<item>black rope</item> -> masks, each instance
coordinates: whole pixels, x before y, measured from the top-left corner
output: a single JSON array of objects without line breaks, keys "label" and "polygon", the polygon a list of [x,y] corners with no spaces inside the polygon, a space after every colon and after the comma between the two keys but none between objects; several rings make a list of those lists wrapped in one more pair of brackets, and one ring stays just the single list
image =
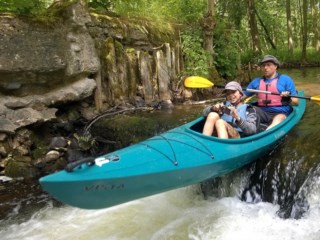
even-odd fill
[{"label": "black rope", "polygon": [[159,137],[162,137],[169,145],[173,154],[174,158],[173,164],[174,163],[176,166],[178,164],[175,152],[168,138],[164,137],[163,135],[159,135]]},{"label": "black rope", "polygon": [[[178,163],[176,153],[170,141],[177,142],[190,147],[197,150],[198,151],[203,153],[213,159],[214,157],[212,152],[201,142],[192,136],[188,134],[180,132],[179,132],[172,131],[167,133],[170,133],[179,134],[187,136],[191,138],[200,144],[206,151],[203,150],[188,143],[174,139],[168,138],[162,135],[160,135],[156,136],[161,138],[152,138],[145,141],[164,140],[168,143],[173,155],[173,159],[168,155],[154,147],[148,144],[144,143],[136,143],[145,146],[154,150],[161,154],[165,157],[177,167]],[[83,163],[87,163],[90,166],[94,164],[95,158],[93,157],[87,157],[89,158],[84,158],[74,162],[69,163],[65,168],[66,172],[70,172],[75,168],[83,164]]]},{"label": "black rope", "polygon": [[[211,152],[209,148],[208,148],[201,142],[195,138],[189,135],[189,134],[178,132],[172,131],[167,133],[173,133],[180,134],[188,136],[200,144],[206,151],[203,150],[199,148],[185,142],[174,139],[169,138],[165,138],[170,141],[174,141],[185,145],[195,149],[207,155],[211,158],[214,158],[214,156],[212,152]],[[149,139],[146,141],[155,140],[163,140],[161,139],[151,138],[153,139]],[[161,136],[160,134],[159,136]]]},{"label": "black rope", "polygon": [[[187,136],[191,138],[197,142],[205,148],[208,152],[210,157],[213,158],[214,158],[214,155],[213,154],[208,147],[207,147],[201,142],[197,139],[191,135],[186,133],[179,132],[173,131],[168,132],[170,133],[174,133],[183,135]],[[195,146],[189,145],[191,146],[203,152],[203,151],[198,148],[194,147]],[[188,145],[187,143],[184,144]],[[177,141],[176,139],[175,141]]]},{"label": "black rope", "polygon": [[70,163],[66,165],[65,170],[68,172],[72,172],[73,169],[83,164],[84,163],[86,163],[90,166],[92,166],[94,163],[95,158],[93,157],[86,157],[88,158],[84,158]]},{"label": "black rope", "polygon": [[142,145],[143,145],[156,151],[166,157],[171,162],[176,166],[178,165],[177,161],[172,160],[169,156],[157,149],[147,144],[143,143],[136,143]]},{"label": "black rope", "polygon": [[[213,159],[214,157],[212,153],[207,153],[209,152],[204,151],[201,149],[190,144],[186,143],[185,142],[174,139],[169,139],[169,138],[166,140],[177,142],[185,145],[195,149],[198,151],[203,153]],[[161,139],[148,139],[151,140],[163,140]]]},{"label": "black rope", "polygon": [[195,149],[200,152],[201,152],[213,159],[214,157],[213,153],[211,152],[209,148],[208,148],[201,142],[188,134],[179,132],[171,131],[170,133],[180,134],[188,136],[197,142],[202,145],[202,146],[206,151],[203,150],[188,143],[174,139],[168,138],[161,135],[155,136],[161,138],[152,138],[145,141],[153,141],[157,140],[157,141],[161,140],[165,140],[169,145],[172,151],[174,158],[175,159],[173,159],[166,154],[152,146],[148,144],[144,143],[137,143],[146,146],[158,152],[164,156],[171,161],[174,165],[178,165],[178,160],[177,162],[176,154],[172,145],[170,142],[171,141],[177,142],[185,145]]}]

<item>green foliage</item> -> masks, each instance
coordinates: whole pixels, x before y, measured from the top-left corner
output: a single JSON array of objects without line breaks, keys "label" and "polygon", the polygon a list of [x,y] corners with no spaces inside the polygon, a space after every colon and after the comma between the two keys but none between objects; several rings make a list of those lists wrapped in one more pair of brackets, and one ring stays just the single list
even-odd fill
[{"label": "green foliage", "polygon": [[54,2],[54,0],[0,0],[0,13],[8,13],[16,15],[25,16],[30,17],[32,20],[48,24],[56,23],[61,17],[61,10],[73,3],[80,0],[63,0]]},{"label": "green foliage", "polygon": [[11,13],[13,13],[21,15],[36,15],[42,13],[46,8],[48,1],[40,0],[5,0],[0,2],[0,12]]},{"label": "green foliage", "polygon": [[237,65],[240,60],[238,58],[239,54],[238,53],[239,51],[237,47],[238,36],[237,33],[232,27],[228,29],[228,28],[224,22],[218,22],[214,31],[214,45],[215,43],[214,52],[215,52],[214,61],[216,68],[220,74],[223,78],[230,79],[234,78],[237,74]]},{"label": "green foliage", "polygon": [[176,21],[179,22],[184,23],[195,25],[199,25],[199,20],[202,19],[205,12],[206,8],[207,1],[201,0],[172,0],[166,2],[166,10],[173,16],[175,16]]},{"label": "green foliage", "polygon": [[[292,56],[289,54],[287,49],[285,48],[280,48],[282,49],[272,50],[271,51],[264,53],[266,54],[270,54],[276,56],[280,61],[280,62],[288,64],[293,64],[293,65],[297,64],[299,65],[301,61],[302,51],[302,49],[300,48],[295,48]],[[310,63],[319,63],[320,61],[320,54],[313,48],[307,48],[307,62]]]},{"label": "green foliage", "polygon": [[85,151],[89,150],[95,147],[97,143],[96,140],[89,135],[83,135],[79,136],[78,134],[74,134],[74,136],[77,140],[80,148]]},{"label": "green foliage", "polygon": [[114,1],[102,0],[86,0],[86,2],[88,6],[89,7],[98,11],[104,12],[104,11],[112,8],[112,2]]},{"label": "green foliage", "polygon": [[203,50],[202,44],[203,40],[200,37],[198,32],[185,31],[185,32],[181,34],[182,42],[182,46],[181,46],[184,57],[185,68],[183,74],[184,75],[193,75],[208,76],[208,56],[204,49]]},{"label": "green foliage", "polygon": [[[98,12],[113,12],[139,24],[143,22],[153,39],[164,41],[170,41],[175,29],[182,29],[182,48],[185,58],[185,74],[195,74],[208,75],[208,56],[202,48],[201,27],[201,22],[207,11],[207,0],[90,0],[83,0],[91,10]],[[215,10],[216,22],[214,33],[214,63],[221,76],[225,78],[233,78],[236,73],[236,66],[240,64],[256,64],[259,56],[254,56],[252,49],[252,42],[248,25],[247,0],[225,0],[216,2]],[[294,63],[299,63],[301,56],[301,25],[302,21],[301,17],[302,1],[290,0],[293,37],[293,44],[296,48],[292,57],[287,52],[287,40],[286,6],[284,0],[255,1],[258,31],[262,52],[278,56],[283,62]],[[31,16],[45,22],[55,22],[60,16],[61,9],[78,0],[0,0],[0,12]],[[313,42],[308,40],[307,62],[319,62],[319,54],[311,47]],[[308,27],[309,37],[315,37],[313,20],[319,25],[319,17],[312,19],[312,12],[309,8]],[[276,50],[271,49],[268,39],[272,39],[276,46]],[[264,26],[260,23],[260,18]],[[167,39],[162,38],[167,35]],[[195,29],[198,31],[189,31]],[[49,7],[53,2],[53,6]]]},{"label": "green foliage", "polygon": [[106,0],[86,0],[88,6],[97,11],[103,12],[106,10],[114,12],[122,16],[125,16],[131,18],[146,18],[151,20],[157,22],[164,24],[169,22],[174,23],[197,23],[198,20],[202,18],[204,10],[206,6],[206,0],[166,0],[168,1],[160,0],[156,1],[152,0],[120,0],[116,1]]},{"label": "green foliage", "polygon": [[250,64],[256,64],[258,61],[257,57],[255,55],[254,51],[251,49],[249,49],[241,53],[240,60],[241,58],[241,64],[247,65]]}]

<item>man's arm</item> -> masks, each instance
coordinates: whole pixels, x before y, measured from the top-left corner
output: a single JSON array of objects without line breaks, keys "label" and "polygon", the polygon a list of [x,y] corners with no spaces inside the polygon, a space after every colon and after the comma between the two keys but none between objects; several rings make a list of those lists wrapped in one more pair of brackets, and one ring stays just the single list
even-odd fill
[{"label": "man's arm", "polygon": [[295,106],[299,105],[299,98],[291,97],[291,101],[292,99],[291,104],[291,105],[295,105]]}]

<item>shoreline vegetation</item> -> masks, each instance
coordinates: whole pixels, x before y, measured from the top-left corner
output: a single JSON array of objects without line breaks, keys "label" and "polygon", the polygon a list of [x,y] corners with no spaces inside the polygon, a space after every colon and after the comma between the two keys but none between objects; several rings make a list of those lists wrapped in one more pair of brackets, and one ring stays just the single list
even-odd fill
[{"label": "shoreline vegetation", "polygon": [[140,0],[128,3],[122,1],[100,0],[36,0],[32,1],[26,0],[13,0],[4,2],[0,7],[0,13],[8,13],[13,16],[26,16],[44,23],[56,22],[63,19],[62,9],[78,2],[84,5],[93,14],[97,14],[101,16],[108,16],[138,23],[149,23],[161,34],[167,36],[179,35],[184,62],[184,68],[181,76],[199,75],[215,79],[219,76],[224,79],[230,80],[238,76],[241,69],[254,69],[256,64],[263,55],[268,54],[276,56],[282,64],[281,68],[295,68],[320,66],[320,51],[319,12],[315,1],[306,6],[303,1],[292,0],[285,6],[281,0],[275,0],[273,5],[267,6],[262,2],[251,0],[247,3],[230,0],[219,2],[209,0],[205,1],[201,0],[176,0],[162,1]]}]

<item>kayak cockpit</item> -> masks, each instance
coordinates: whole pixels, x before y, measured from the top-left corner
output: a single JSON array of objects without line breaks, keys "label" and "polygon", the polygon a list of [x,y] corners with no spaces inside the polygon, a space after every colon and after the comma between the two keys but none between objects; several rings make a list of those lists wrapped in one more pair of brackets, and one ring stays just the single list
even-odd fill
[{"label": "kayak cockpit", "polygon": [[258,139],[262,138],[268,135],[274,135],[274,138],[279,139],[283,137],[293,125],[292,123],[295,122],[293,119],[302,117],[301,116],[300,112],[299,114],[299,110],[297,107],[293,107],[293,110],[291,114],[283,121],[277,125],[272,128],[265,131],[260,132],[253,135],[248,136],[244,136],[240,138],[234,139],[221,139],[215,136],[207,136],[202,134],[202,132],[206,118],[204,117],[200,117],[197,119],[189,123],[185,126],[186,128],[186,132],[187,132],[202,138],[208,138],[212,141],[215,141],[229,143],[241,143],[250,141],[254,141]]}]

